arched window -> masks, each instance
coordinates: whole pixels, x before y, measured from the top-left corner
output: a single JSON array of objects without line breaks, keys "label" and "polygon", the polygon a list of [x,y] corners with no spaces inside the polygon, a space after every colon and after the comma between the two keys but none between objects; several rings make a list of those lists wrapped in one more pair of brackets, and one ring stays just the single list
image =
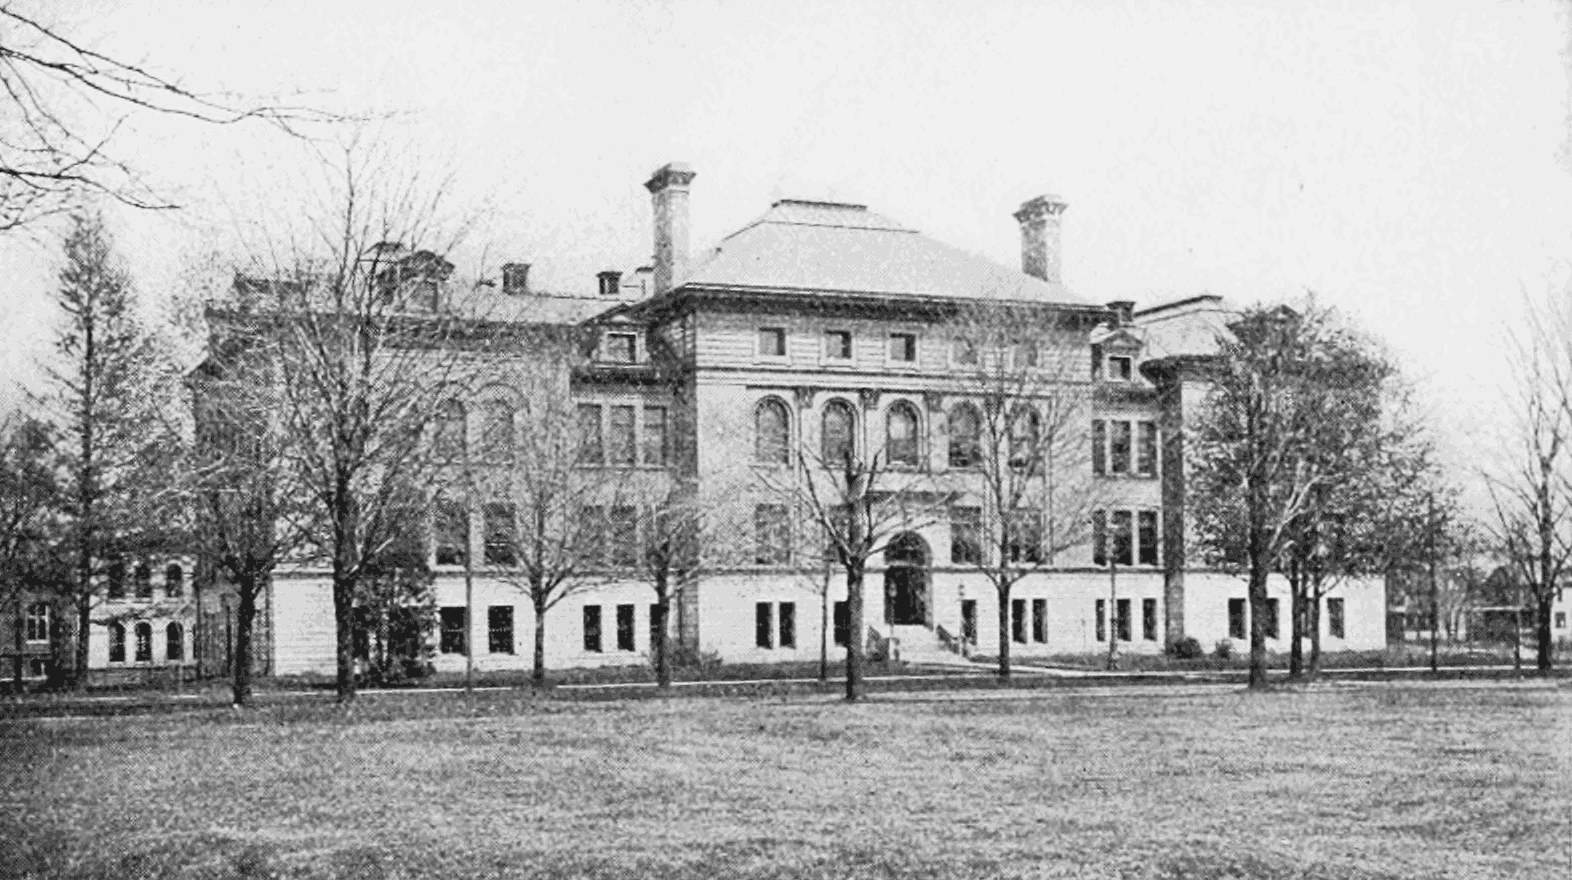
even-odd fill
[{"label": "arched window", "polygon": [[108,642],[109,662],[116,663],[125,662],[126,656],[126,634],[124,625],[118,622],[111,622],[108,627]]},{"label": "arched window", "polygon": [[1041,470],[1042,459],[1040,418],[1035,408],[1023,405],[1016,408],[1012,414],[1010,428],[1010,463],[1012,467],[1036,472]]},{"label": "arched window", "polygon": [[855,410],[844,400],[835,399],[828,402],[824,408],[821,427],[821,453],[825,465],[829,467],[839,467],[856,456],[855,428]]},{"label": "arched window", "polygon": [[500,399],[495,399],[488,402],[485,407],[481,439],[484,453],[490,461],[511,461],[514,453],[515,439],[515,410],[510,402]]},{"label": "arched window", "polygon": [[907,402],[898,402],[890,407],[886,417],[886,453],[889,464],[916,467],[919,463],[919,418],[915,409]]},{"label": "arched window", "polygon": [[975,407],[970,404],[964,403],[955,407],[951,412],[949,418],[949,441],[948,456],[949,466],[955,468],[969,468],[978,466],[981,461],[981,421]]},{"label": "arched window", "polygon": [[135,661],[140,662],[150,662],[152,658],[152,627],[150,623],[144,621],[136,624],[135,633]]},{"label": "arched window", "polygon": [[789,430],[789,414],[784,403],[773,397],[760,402],[755,411],[755,461],[762,464],[781,465],[788,464],[790,459]]},{"label": "arched window", "polygon": [[134,570],[135,595],[136,599],[148,600],[152,598],[152,587],[150,567],[144,562],[137,565]]},{"label": "arched window", "polygon": [[166,660],[171,661],[184,661],[184,635],[182,625],[178,622],[170,622],[166,628]]},{"label": "arched window", "polygon": [[441,459],[457,459],[463,456],[465,448],[465,423],[466,413],[464,405],[457,400],[449,399],[444,401],[438,406],[433,433],[433,453]]},{"label": "arched window", "polygon": [[180,564],[171,564],[165,567],[165,590],[167,598],[180,598],[183,593],[183,570]]}]

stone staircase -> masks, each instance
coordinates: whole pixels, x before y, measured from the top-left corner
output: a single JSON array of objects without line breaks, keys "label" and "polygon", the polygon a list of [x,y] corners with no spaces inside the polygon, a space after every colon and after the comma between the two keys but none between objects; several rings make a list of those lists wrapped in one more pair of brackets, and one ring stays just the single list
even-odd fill
[{"label": "stone staircase", "polygon": [[959,654],[938,632],[922,625],[894,626],[893,633],[897,659],[908,664],[959,667],[974,667],[973,663]]}]

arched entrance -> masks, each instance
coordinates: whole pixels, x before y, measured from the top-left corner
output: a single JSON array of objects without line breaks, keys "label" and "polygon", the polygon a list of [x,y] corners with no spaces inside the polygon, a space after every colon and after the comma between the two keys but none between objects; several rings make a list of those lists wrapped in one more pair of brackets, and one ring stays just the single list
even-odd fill
[{"label": "arched entrance", "polygon": [[892,538],[886,548],[884,555],[886,569],[884,574],[886,622],[896,625],[931,625],[931,614],[929,596],[929,568],[931,557],[927,543],[916,533],[906,532]]}]

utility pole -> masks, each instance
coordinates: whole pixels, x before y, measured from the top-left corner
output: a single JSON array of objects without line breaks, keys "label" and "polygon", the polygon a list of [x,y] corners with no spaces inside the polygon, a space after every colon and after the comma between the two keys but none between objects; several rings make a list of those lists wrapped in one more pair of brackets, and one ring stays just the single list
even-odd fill
[{"label": "utility pole", "polygon": [[1438,590],[1436,552],[1436,530],[1438,526],[1435,518],[1434,493],[1427,495],[1427,524],[1429,583],[1432,618],[1430,635],[1431,647],[1430,667],[1433,675],[1438,674],[1439,596]]}]

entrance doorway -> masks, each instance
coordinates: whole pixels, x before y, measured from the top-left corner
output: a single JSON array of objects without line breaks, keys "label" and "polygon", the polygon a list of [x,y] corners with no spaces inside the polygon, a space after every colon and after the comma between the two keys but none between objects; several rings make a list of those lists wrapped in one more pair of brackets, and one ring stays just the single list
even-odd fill
[{"label": "entrance doorway", "polygon": [[887,546],[884,555],[886,569],[884,574],[886,622],[896,625],[931,625],[931,605],[929,594],[929,568],[931,557],[926,542],[916,533],[909,532],[894,536]]}]

